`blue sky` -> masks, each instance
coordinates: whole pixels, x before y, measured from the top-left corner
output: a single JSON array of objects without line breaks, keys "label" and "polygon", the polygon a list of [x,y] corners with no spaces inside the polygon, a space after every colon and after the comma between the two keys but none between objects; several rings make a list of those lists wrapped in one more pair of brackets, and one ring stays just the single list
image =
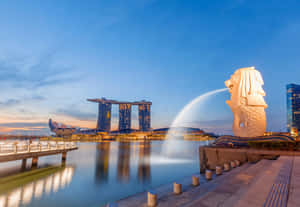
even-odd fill
[{"label": "blue sky", "polygon": [[[86,101],[87,98],[98,98],[102,97],[132,101],[145,99],[153,101],[152,112],[152,127],[167,127],[186,103],[205,92],[224,87],[224,83],[237,68],[254,66],[261,71],[265,81],[266,100],[269,106],[267,110],[268,130],[285,130],[286,120],[286,104],[285,85],[292,82],[300,84],[300,61],[299,57],[300,40],[300,2],[295,0],[280,1],[244,0],[205,1],[169,0],[134,0],[118,1],[90,0],[86,1],[66,0],[37,1],[29,0],[1,0],[0,5],[0,85],[1,89],[0,104],[0,130],[4,133],[30,133],[35,134],[48,132],[47,121],[51,117],[62,122],[85,127],[94,127],[97,113],[97,106]],[[199,117],[197,122],[201,128],[216,128],[229,131],[232,118],[231,112],[224,101],[230,97],[225,93],[215,97],[202,109],[198,109]]]}]

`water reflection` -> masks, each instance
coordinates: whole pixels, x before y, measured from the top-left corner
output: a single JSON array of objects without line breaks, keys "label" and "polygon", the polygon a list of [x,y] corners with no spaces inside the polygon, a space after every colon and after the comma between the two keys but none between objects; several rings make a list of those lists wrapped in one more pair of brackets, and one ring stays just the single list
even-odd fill
[{"label": "water reflection", "polygon": [[[117,146],[117,176],[117,180],[122,183],[127,183],[131,179],[130,175],[131,171],[137,169],[137,175],[138,181],[142,183],[150,181],[151,173],[151,165],[150,161],[151,151],[151,142],[138,142],[134,143],[126,142],[120,142]],[[111,142],[102,142],[96,144],[96,158],[95,177],[96,183],[107,183],[109,175],[109,164],[111,163],[110,159],[116,152],[116,148],[111,147]],[[137,162],[137,167],[133,164]]]},{"label": "water reflection", "polygon": [[118,152],[117,177],[119,181],[123,181],[127,182],[129,181],[130,173],[130,159],[131,143],[129,142],[121,142],[119,143]]},{"label": "water reflection", "polygon": [[151,143],[149,142],[143,142],[139,143],[139,154],[138,169],[138,173],[139,181],[144,182],[148,181],[150,180],[151,172],[150,163],[151,147]]},{"label": "water reflection", "polygon": [[[0,207],[5,206],[50,207],[55,206],[59,207],[104,206],[106,204],[155,187],[181,179],[199,171],[198,150],[199,145],[205,144],[205,142],[190,141],[186,144],[190,147],[184,150],[190,153],[189,159],[183,160],[180,153],[177,158],[172,160],[161,157],[161,150],[163,142],[159,141],[123,142],[113,142],[81,143],[79,149],[68,153],[67,160],[67,167],[76,165],[76,169],[61,171],[66,168],[55,168],[55,171],[49,171],[44,167],[46,173],[43,178],[35,176],[35,182],[32,182],[34,177],[25,177],[30,179],[26,184],[22,181],[18,182],[12,190],[6,189],[6,184],[0,183]],[[8,174],[17,174],[21,162],[13,162],[9,163],[3,163],[0,170],[0,176],[3,177]],[[44,157],[39,160],[39,165],[48,166],[57,163],[61,158],[60,154],[59,156]],[[2,193],[1,188],[6,190],[4,194]]]},{"label": "water reflection", "polygon": [[102,143],[98,143],[96,147],[96,173],[95,171],[96,178],[96,182],[99,183],[106,182],[108,181],[109,169],[110,142],[100,142]]},{"label": "water reflection", "polygon": [[55,173],[51,175],[19,187],[11,191],[0,196],[0,207],[17,207],[21,205],[26,205],[30,203],[33,199],[37,200],[41,198],[43,194],[48,195],[52,192],[55,193],[61,188],[62,189],[69,185],[72,179],[74,172],[74,167],[67,167],[63,170]]}]

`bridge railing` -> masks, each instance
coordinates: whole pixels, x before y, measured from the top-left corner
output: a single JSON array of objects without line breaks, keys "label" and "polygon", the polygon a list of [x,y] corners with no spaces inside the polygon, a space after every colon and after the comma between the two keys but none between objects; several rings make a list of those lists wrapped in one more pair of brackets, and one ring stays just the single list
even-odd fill
[{"label": "bridge railing", "polygon": [[77,147],[76,143],[72,142],[68,142],[60,141],[59,142],[53,141],[37,141],[33,142],[25,141],[12,141],[8,142],[0,142],[0,156],[2,155],[16,153],[20,153],[37,152],[54,150],[63,149],[69,149]]}]

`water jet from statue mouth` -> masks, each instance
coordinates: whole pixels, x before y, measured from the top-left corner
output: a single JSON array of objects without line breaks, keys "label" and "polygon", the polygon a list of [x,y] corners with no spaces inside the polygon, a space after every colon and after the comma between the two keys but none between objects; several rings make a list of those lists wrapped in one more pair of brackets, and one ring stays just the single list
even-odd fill
[{"label": "water jet from statue mouth", "polygon": [[188,159],[180,159],[164,156],[154,156],[152,157],[151,157],[150,161],[152,165],[158,165],[175,164],[181,164],[194,162],[192,160]]},{"label": "water jet from statue mouth", "polygon": [[[190,112],[191,112],[192,108],[198,105],[202,104],[209,98],[219,93],[223,92],[228,91],[228,88],[221,88],[223,89],[218,89],[211,91],[205,93],[197,97],[188,103],[178,114],[172,123],[165,140],[162,148],[161,155],[166,157],[173,158],[180,156],[183,157],[184,155],[185,143],[182,139],[178,139],[178,136],[175,136],[175,132],[174,129],[182,124],[183,122],[184,117]],[[183,131],[180,133],[183,134]]]}]

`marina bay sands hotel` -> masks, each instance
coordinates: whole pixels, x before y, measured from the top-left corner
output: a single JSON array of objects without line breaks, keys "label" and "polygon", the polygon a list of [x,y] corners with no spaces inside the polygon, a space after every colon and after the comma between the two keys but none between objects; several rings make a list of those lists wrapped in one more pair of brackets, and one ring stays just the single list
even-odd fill
[{"label": "marina bay sands hotel", "polygon": [[151,128],[151,113],[150,108],[152,104],[152,102],[144,101],[145,100],[134,102],[126,102],[104,99],[106,98],[103,98],[99,99],[86,99],[91,102],[95,102],[99,104],[98,118],[97,125],[97,130],[99,130],[109,132],[111,129],[111,116],[112,104],[118,104],[119,106],[119,131],[121,131],[131,129],[131,109],[132,105],[136,105],[138,106],[139,128],[140,131],[149,131]]}]

